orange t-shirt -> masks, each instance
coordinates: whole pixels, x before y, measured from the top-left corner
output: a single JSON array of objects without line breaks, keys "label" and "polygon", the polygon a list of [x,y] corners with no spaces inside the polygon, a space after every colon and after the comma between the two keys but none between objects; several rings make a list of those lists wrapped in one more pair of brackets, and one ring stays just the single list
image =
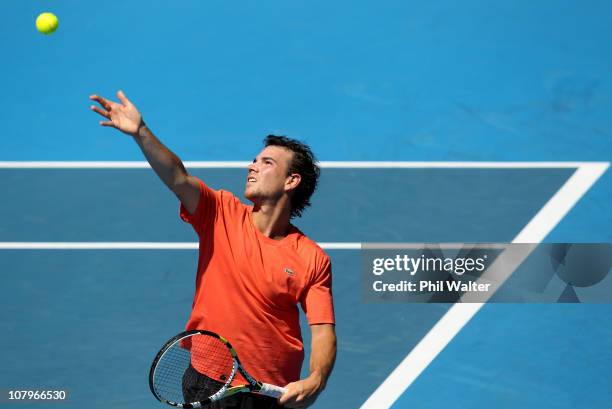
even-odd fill
[{"label": "orange t-shirt", "polygon": [[284,239],[278,241],[263,235],[254,225],[252,219],[252,206],[243,205],[233,194],[223,190],[215,191],[200,181],[201,193],[196,211],[191,215],[181,204],[180,217],[192,225],[199,237],[199,255],[196,288],[191,316],[186,329],[208,329],[228,339],[237,352],[242,365],[257,380],[282,386],[299,379],[304,355],[297,304],[300,303],[310,324],[334,323],[332,292],[331,264],[328,256],[319,246],[294,227]]}]

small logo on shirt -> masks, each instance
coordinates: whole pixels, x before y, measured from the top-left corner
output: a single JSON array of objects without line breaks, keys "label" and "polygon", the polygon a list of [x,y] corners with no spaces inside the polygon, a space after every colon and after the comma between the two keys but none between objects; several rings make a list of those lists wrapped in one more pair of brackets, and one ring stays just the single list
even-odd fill
[{"label": "small logo on shirt", "polygon": [[294,271],[287,267],[284,270],[287,275],[291,276],[295,276],[295,275]]}]

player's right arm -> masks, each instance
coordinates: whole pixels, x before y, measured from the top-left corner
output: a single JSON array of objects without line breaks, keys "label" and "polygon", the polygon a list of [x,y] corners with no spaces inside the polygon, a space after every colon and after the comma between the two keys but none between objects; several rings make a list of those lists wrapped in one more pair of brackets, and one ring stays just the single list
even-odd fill
[{"label": "player's right arm", "polygon": [[189,213],[195,213],[198,204],[200,193],[200,188],[198,180],[187,172],[181,160],[158,140],[144,122],[140,113],[137,109],[126,97],[121,90],[117,94],[120,104],[94,94],[89,98],[99,103],[101,108],[94,105],[90,106],[92,110],[108,120],[100,121],[100,125],[113,127],[133,137],[141,149],[150,165],[167,187],[175,193]]}]

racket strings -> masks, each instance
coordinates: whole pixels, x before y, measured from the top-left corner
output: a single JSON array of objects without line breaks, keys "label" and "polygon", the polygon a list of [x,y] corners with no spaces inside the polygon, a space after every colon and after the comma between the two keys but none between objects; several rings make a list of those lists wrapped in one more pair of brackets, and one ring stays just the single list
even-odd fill
[{"label": "racket strings", "polygon": [[188,403],[202,401],[221,390],[230,379],[234,368],[234,361],[229,349],[220,339],[206,334],[196,334],[176,342],[169,347],[159,360],[156,366],[153,381],[154,388],[159,396],[168,401],[180,403]]},{"label": "racket strings", "polygon": [[198,372],[218,382],[227,383],[231,375],[234,365],[234,361],[230,351],[226,344],[217,338],[210,336],[203,335],[191,337],[192,344],[191,347],[191,364]]}]

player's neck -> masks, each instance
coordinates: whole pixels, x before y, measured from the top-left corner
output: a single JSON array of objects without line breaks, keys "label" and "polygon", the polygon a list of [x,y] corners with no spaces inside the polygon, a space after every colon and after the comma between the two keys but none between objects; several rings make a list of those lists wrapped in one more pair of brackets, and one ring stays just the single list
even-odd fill
[{"label": "player's neck", "polygon": [[268,204],[264,203],[260,204],[255,203],[253,209],[252,217],[255,227],[264,235],[275,240],[282,240],[289,232],[291,227],[290,220],[290,209],[288,205],[276,202],[275,204]]}]

